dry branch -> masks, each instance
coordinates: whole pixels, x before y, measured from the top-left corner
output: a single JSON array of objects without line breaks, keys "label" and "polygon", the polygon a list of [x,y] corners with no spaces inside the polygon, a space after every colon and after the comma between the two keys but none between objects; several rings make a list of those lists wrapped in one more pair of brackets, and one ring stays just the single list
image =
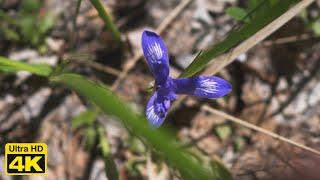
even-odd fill
[{"label": "dry branch", "polygon": [[215,109],[207,105],[203,105],[202,108],[203,110],[222,117],[233,122],[238,124],[242,126],[261,133],[271,137],[277,140],[279,140],[300,148],[307,151],[315,154],[320,156],[320,152],[314,149],[301,144],[284,137],[272,132],[262,128],[254,125],[243,120],[227,114],[221,111]]}]

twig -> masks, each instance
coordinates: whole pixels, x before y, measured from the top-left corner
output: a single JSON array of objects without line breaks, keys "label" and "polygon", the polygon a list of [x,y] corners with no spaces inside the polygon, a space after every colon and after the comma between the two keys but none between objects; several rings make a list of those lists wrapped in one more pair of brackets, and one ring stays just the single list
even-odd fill
[{"label": "twig", "polygon": [[182,0],[175,8],[161,23],[157,29],[157,32],[160,34],[162,34],[164,31],[177,16],[194,0]]},{"label": "twig", "polygon": [[209,74],[211,75],[216,73],[226,66],[232,62],[240,55],[244,53],[260,42],[282,26],[299,13],[305,8],[315,1],[316,0],[302,0],[282,15],[267,25],[262,29],[252,36],[243,42],[241,43],[232,50],[231,50],[230,54],[228,53],[223,54],[212,60],[208,67],[204,70],[203,74]]},{"label": "twig", "polygon": [[261,133],[269,136],[277,140],[279,140],[300,148],[307,151],[315,154],[320,156],[320,151],[314,149],[301,144],[284,137],[272,132],[262,128],[254,125],[243,120],[227,114],[218,110],[215,109],[207,105],[202,105],[201,109],[208,112],[212,113],[225,118],[233,122],[250,129]]},{"label": "twig", "polygon": [[[240,55],[247,51],[248,50],[267,37],[291,19],[296,15],[303,9],[310,5],[315,0],[304,0],[297,3],[297,4],[282,15],[269,24],[252,36],[234,48],[230,53],[226,53],[219,56],[214,60],[212,60],[208,67],[204,70],[202,74],[211,75],[215,74],[232,62]],[[184,98],[179,98],[178,101],[173,104],[174,107],[176,107],[187,97],[182,97]],[[287,39],[285,40],[281,40],[280,42],[282,43],[286,41],[290,41]]]},{"label": "twig", "polygon": [[81,63],[79,64],[84,64],[90,67],[106,73],[116,76],[121,73],[120,71],[111,67],[102,65],[102,64],[94,62],[95,61],[90,61],[82,59],[72,59],[72,62]]},{"label": "twig", "polygon": [[299,41],[310,40],[308,39],[319,38],[315,36],[312,34],[308,33],[304,33],[299,35],[295,35],[284,37],[283,37],[273,40],[267,40],[263,42],[262,43],[263,46],[267,46],[278,45],[284,44],[291,43]]},{"label": "twig", "polygon": [[[143,56],[143,54],[141,50],[138,50],[134,57],[126,61],[125,66],[124,64],[123,70],[115,81],[111,87],[112,90],[116,90],[121,82],[127,75],[128,73],[136,64]],[[194,0],[183,0],[163,21],[159,26],[156,31],[157,32],[161,35],[164,31],[175,18]]]}]

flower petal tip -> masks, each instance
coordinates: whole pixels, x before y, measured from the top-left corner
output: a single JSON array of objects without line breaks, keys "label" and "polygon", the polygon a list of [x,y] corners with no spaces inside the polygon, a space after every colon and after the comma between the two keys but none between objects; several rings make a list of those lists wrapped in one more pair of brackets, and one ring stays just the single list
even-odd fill
[{"label": "flower petal tip", "polygon": [[156,33],[152,31],[148,30],[144,30],[142,34],[142,39],[152,38],[152,37],[156,38],[160,38],[160,36]]},{"label": "flower petal tip", "polygon": [[218,83],[218,87],[216,88],[218,88],[220,92],[219,93],[220,95],[218,96],[222,97],[225,96],[231,92],[232,91],[232,87],[231,82],[230,84],[227,80],[214,76],[214,78]]}]

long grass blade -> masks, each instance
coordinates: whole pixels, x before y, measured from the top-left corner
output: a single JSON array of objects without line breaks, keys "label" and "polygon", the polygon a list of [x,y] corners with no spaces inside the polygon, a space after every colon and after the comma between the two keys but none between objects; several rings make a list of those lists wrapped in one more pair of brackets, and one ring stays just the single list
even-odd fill
[{"label": "long grass blade", "polygon": [[270,3],[264,3],[261,7],[263,10],[263,12],[259,13],[259,16],[253,17],[251,21],[238,30],[230,33],[227,38],[222,41],[214,46],[202,52],[200,56],[191,63],[181,75],[181,77],[189,77],[195,74],[204,69],[205,66],[212,60],[226,52],[234,47],[243,41],[256,33],[275,19],[282,15],[289,9],[291,5],[295,4],[298,1],[294,0],[281,0],[275,5],[270,5]]},{"label": "long grass blade", "polygon": [[211,62],[203,73],[204,74],[211,75],[216,73],[226,66],[232,62],[239,56],[260,42],[281,27],[291,19],[301,12],[301,11],[315,1],[316,0],[303,0],[298,3],[293,7],[291,8],[279,17],[260,30],[249,38],[244,41],[238,45],[229,53],[220,55],[212,61]]},{"label": "long grass blade", "polygon": [[99,125],[97,130],[99,139],[99,145],[101,152],[105,165],[105,171],[108,178],[108,180],[117,180],[119,179],[119,175],[118,173],[116,164],[113,159],[106,135],[104,128],[102,125]]},{"label": "long grass blade", "polygon": [[63,74],[51,78],[51,82],[60,83],[74,90],[78,93],[94,103],[104,112],[110,115],[112,115],[120,119],[124,125],[130,129],[134,134],[147,141],[154,148],[163,154],[163,155],[173,167],[177,168],[183,177],[188,177],[188,179],[218,179],[214,177],[223,177],[223,175],[215,175],[207,168],[203,167],[188,155],[186,151],[180,147],[173,141],[175,138],[171,136],[163,129],[154,130],[147,124],[147,120],[142,116],[134,112],[123,102],[117,97],[106,87],[97,84],[79,75],[73,74]]},{"label": "long grass blade", "polygon": [[100,0],[90,0],[90,1],[95,8],[98,12],[100,17],[101,17],[104,22],[106,26],[112,33],[117,43],[120,43],[121,41],[121,34],[120,32],[110,17],[106,11],[104,6]]},{"label": "long grass blade", "polygon": [[49,65],[43,64],[29,64],[17,61],[12,60],[4,57],[0,56],[0,70],[4,71],[5,72],[11,72],[22,71],[26,71],[42,76],[48,76],[51,74],[52,70],[52,69]]}]

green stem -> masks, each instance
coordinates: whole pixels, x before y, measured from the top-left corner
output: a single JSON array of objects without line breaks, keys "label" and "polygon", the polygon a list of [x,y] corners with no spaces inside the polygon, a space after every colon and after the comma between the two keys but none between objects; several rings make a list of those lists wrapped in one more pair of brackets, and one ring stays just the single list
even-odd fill
[{"label": "green stem", "polygon": [[73,20],[73,30],[74,32],[76,28],[76,24],[77,18],[79,14],[81,4],[82,0],[77,0],[76,11],[75,12],[75,16]]},{"label": "green stem", "polygon": [[102,125],[100,125],[97,130],[98,132],[99,138],[99,142],[100,148],[104,161],[105,165],[105,169],[106,175],[110,180],[118,180],[119,178],[119,176],[116,165],[112,157],[111,152],[106,136],[105,131]]},{"label": "green stem", "polygon": [[113,34],[114,37],[117,43],[120,43],[121,41],[121,36],[120,32],[109,16],[100,0],[90,0],[90,1],[97,11],[98,11],[99,15],[103,20],[104,21],[107,28],[110,29]]}]

